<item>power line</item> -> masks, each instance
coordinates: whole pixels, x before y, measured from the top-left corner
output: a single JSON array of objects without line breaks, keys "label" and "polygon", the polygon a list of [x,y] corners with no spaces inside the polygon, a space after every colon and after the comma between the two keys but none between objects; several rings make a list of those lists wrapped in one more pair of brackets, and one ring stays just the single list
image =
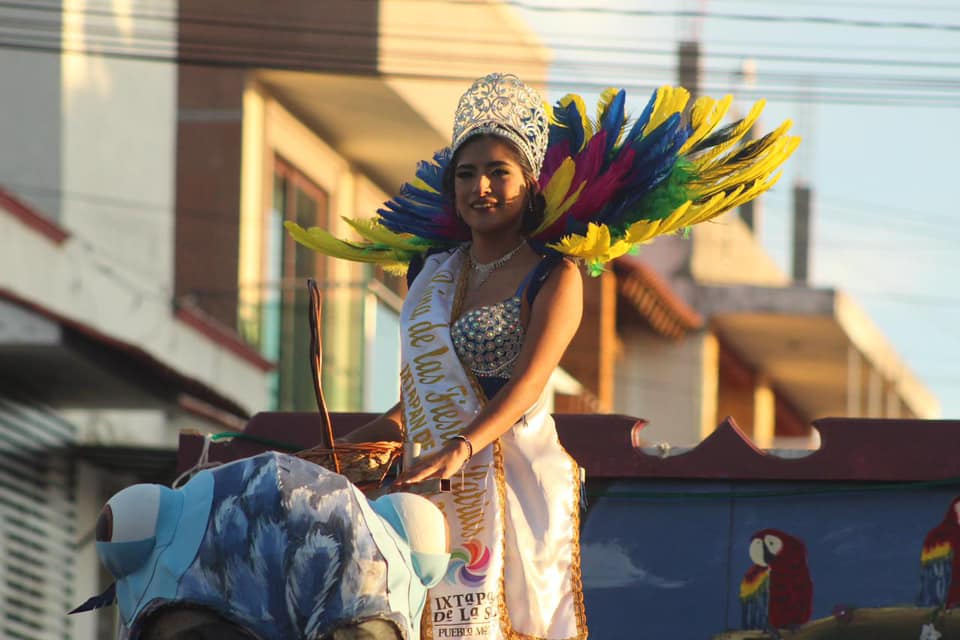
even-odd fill
[{"label": "power line", "polygon": [[[833,194],[824,194],[814,191],[815,206],[819,206],[823,203],[829,206],[836,205],[843,209],[872,217],[885,217],[895,218],[899,224],[909,220],[911,224],[919,223],[924,224],[932,220],[941,223],[934,226],[933,230],[940,234],[947,229],[956,229],[956,217],[937,215],[925,210],[923,214],[924,220],[917,220],[918,211],[891,206],[887,204],[866,201],[858,199],[853,199]],[[786,193],[782,191],[770,191],[769,198],[779,201],[778,195]]]},{"label": "power line", "polygon": [[[310,35],[329,35],[366,38],[380,36],[395,38],[407,38],[414,41],[458,42],[513,43],[513,40],[498,40],[488,35],[473,37],[469,34],[457,34],[449,37],[441,33],[385,33],[375,29],[350,29],[343,26],[305,26],[299,23],[291,24],[269,19],[245,20],[182,13],[178,16],[165,14],[141,13],[130,13],[131,17],[146,20],[160,21],[180,25],[184,24],[215,27],[219,29],[241,29],[259,37],[266,33],[296,33]],[[959,68],[960,64],[951,62],[877,59],[856,59],[832,57],[802,57],[766,54],[717,52],[711,56],[737,58],[751,57],[788,62],[802,62],[814,64],[832,64],[900,66],[914,67],[923,66],[934,68]],[[633,53],[644,55],[674,55],[670,50],[649,50],[593,44],[589,45],[573,45],[569,47],[578,51]],[[60,6],[28,4],[13,2],[0,2],[0,7],[36,12],[51,12],[60,15]],[[107,18],[115,18],[118,14],[110,9],[102,10],[86,7],[69,15],[90,15]],[[59,29],[60,22],[47,23]],[[606,34],[598,34],[596,38],[607,38]],[[563,52],[567,44],[558,51]],[[576,9],[556,9],[567,11]]]},{"label": "power line", "polygon": [[[590,6],[562,7],[532,4],[521,0],[504,0],[502,3],[535,12],[548,13],[575,13],[645,17],[673,17],[790,24],[809,24],[872,29],[892,29],[960,31],[960,24],[955,24],[940,22],[901,21],[888,21],[844,18],[823,16],[784,16],[738,13],[726,13],[707,11],[662,10],[652,9],[619,9]],[[472,4],[471,0],[447,0],[452,4]]]},{"label": "power line", "polygon": [[[188,11],[182,6],[177,14],[165,13],[124,12],[123,15],[174,23],[181,22],[251,29],[259,33],[279,28],[305,33],[324,33],[329,32],[317,27],[304,27],[300,17],[254,14],[231,11],[230,16],[197,13]],[[785,48],[838,48],[838,46],[821,43],[786,42],[760,43],[739,40],[732,44],[739,47],[769,46],[779,50]],[[632,42],[636,38],[607,33],[585,34],[582,29],[570,31],[553,31],[547,32],[550,37],[565,38],[585,38],[608,41],[612,38]],[[458,33],[444,38],[433,32],[428,38],[453,42],[495,42],[505,44],[515,43],[513,39],[498,40],[488,33],[474,39],[471,33]],[[12,2],[0,2],[0,7],[4,6],[45,11],[60,12],[62,8],[59,3],[51,5],[28,4]],[[88,3],[82,9],[69,11],[71,15],[90,13],[95,10],[97,15],[112,18],[120,14],[111,7],[105,6],[95,8]],[[388,35],[392,38],[409,38],[417,40],[425,36],[421,33],[385,33],[379,30],[352,31],[352,35],[372,36],[377,35]],[[879,8],[873,3],[845,3],[823,0],[820,4],[833,7],[844,6]],[[876,48],[861,44],[846,47],[847,50],[858,50],[873,49],[889,52],[891,48],[890,42]],[[898,49],[939,53],[959,51],[941,48],[905,48],[899,45]],[[435,0],[419,0],[425,4],[432,4]],[[909,10],[914,11],[921,7],[912,4]],[[732,43],[714,42],[712,44],[730,45]],[[770,0],[752,0],[768,4]],[[380,0],[365,0],[374,3]],[[356,4],[362,0],[352,0]],[[810,5],[810,0],[803,4]]]},{"label": "power line", "polygon": [[[803,6],[824,6],[832,8],[843,8],[868,9],[872,11],[885,10],[903,10],[903,4],[879,5],[875,2],[853,2],[838,0],[803,0]],[[955,5],[925,5],[912,3],[908,6],[910,11],[925,11],[936,12],[945,11],[954,12],[958,9]],[[770,0],[713,0],[713,2],[754,3],[760,3],[770,7]]]},{"label": "power line", "polygon": [[[113,59],[248,70],[262,68],[309,72],[350,72],[359,75],[373,75],[374,71],[369,63],[328,57],[313,59],[296,58],[281,60],[266,60],[256,54],[246,57],[225,58],[200,55],[170,54],[132,50],[128,46],[115,50],[93,50],[65,45],[58,39],[45,44],[8,38],[0,41],[0,49],[53,54],[72,54],[104,57]],[[955,107],[956,99],[949,95],[905,93],[901,94],[865,92],[806,91],[799,93],[794,89],[757,89],[740,92],[745,97],[800,102],[809,102],[858,106],[888,106]],[[574,90],[603,90],[615,83],[627,89],[648,91],[652,88],[648,84],[600,82],[584,78],[568,78],[551,82],[551,86],[570,88]],[[401,72],[382,75],[397,78],[469,81],[474,79],[472,75],[466,74]]]},{"label": "power line", "polygon": [[[760,54],[717,52],[706,56],[712,58],[741,60],[748,57],[754,59],[818,65],[825,64],[851,66],[927,67],[933,69],[960,69],[960,61],[956,62],[815,56],[794,56],[771,54]],[[140,33],[135,36],[137,40],[189,49],[196,48],[225,52],[231,48],[242,53],[262,50],[259,41],[229,39],[205,40],[200,41],[185,39],[182,34],[176,40],[168,34]],[[580,52],[615,53],[642,56],[675,57],[677,52],[667,49],[641,49],[633,47],[600,45],[566,45],[559,50],[561,54],[571,50]],[[3,26],[12,36],[23,35],[17,29],[46,31],[50,35],[60,37],[61,27],[60,22],[42,21],[27,19],[5,18]],[[959,83],[960,79],[902,77],[886,78],[874,75],[875,80],[929,84]],[[113,39],[115,43],[126,46],[126,39],[119,36],[114,28],[99,29],[95,26],[86,26],[84,34]],[[288,49],[281,46],[270,46],[270,54],[288,54],[307,57],[314,52],[309,48]],[[405,36],[419,43],[425,41],[445,41],[450,39],[434,34],[412,34]],[[486,57],[455,54],[457,60],[483,61]],[[406,51],[403,55],[436,59],[432,54],[423,54],[418,51]],[[862,75],[836,78],[846,83],[865,80]],[[352,35],[346,31],[332,30],[324,33]],[[274,27],[265,26],[260,29],[260,35]],[[669,67],[648,67],[659,70],[673,70]],[[811,74],[803,74],[802,79],[807,80],[811,79]],[[329,56],[329,48],[323,50],[323,54]],[[584,64],[584,60],[577,60],[578,64]]]},{"label": "power line", "polygon": [[[817,93],[806,90],[798,96],[795,88],[743,90],[745,94],[756,96],[762,94],[774,99],[858,105],[872,104],[883,105],[943,106],[943,102],[953,104],[951,95],[931,94],[917,94],[916,90],[953,92],[960,88],[960,79],[936,77],[920,78],[913,76],[831,76],[781,72],[777,74],[763,74],[776,80],[805,83],[814,82],[822,87],[859,85],[868,89],[879,89],[887,92],[874,91],[841,93],[834,91]],[[273,47],[268,51],[274,60],[263,60],[264,51],[247,47],[252,43],[233,41],[229,43],[211,41],[191,42],[181,38],[176,42],[180,49],[180,54],[172,53],[173,41],[168,35],[139,34],[141,40],[159,37],[168,52],[166,59],[163,52],[128,46],[124,40],[117,51],[102,50],[96,53],[107,56],[148,57],[152,59],[173,61],[177,54],[181,60],[190,61],[191,57],[183,52],[231,55],[231,60],[203,58],[196,60],[197,64],[232,63],[237,66],[271,66],[275,68],[296,68],[313,69],[315,65],[358,65],[365,71],[370,72],[370,63],[334,54],[329,47],[320,52],[302,48],[291,50]],[[660,73],[673,75],[674,66],[639,65],[604,67],[605,63],[589,63],[579,60],[575,66],[580,69],[590,66],[594,69],[590,76],[604,75],[595,68],[608,68],[613,73]],[[924,66],[923,61],[854,59],[810,57],[804,61],[815,64],[858,64],[876,66],[889,63],[895,66]],[[60,45],[60,23],[41,23],[39,28],[55,32],[48,34],[57,41],[47,44],[8,42],[4,43],[5,48],[41,48],[49,51],[54,45]],[[436,59],[433,55],[407,51],[408,58],[429,62]],[[11,24],[36,28],[37,22],[7,20],[7,28]],[[668,55],[664,50],[637,50],[636,55]],[[960,68],[960,64],[931,62],[930,67]],[[572,83],[579,87],[590,86],[591,80],[579,80]],[[460,59],[478,61],[484,58],[459,55]],[[21,3],[6,2],[0,5],[23,7]],[[97,34],[106,38],[117,37],[111,32]],[[340,28],[326,32],[341,34],[348,33]],[[706,73],[730,73],[729,70],[717,71],[706,70]],[[315,28],[299,27],[314,34]],[[261,25],[261,31],[277,27]],[[593,81],[592,86],[600,88],[605,86]],[[777,59],[786,61],[790,58],[778,55]],[[611,48],[593,47],[598,51],[604,51]],[[430,78],[430,74],[409,74]],[[15,39],[22,35],[15,31],[12,35]],[[728,56],[741,57],[736,54],[722,54]],[[889,89],[900,90],[890,94]],[[49,11],[53,7],[41,7]]]}]

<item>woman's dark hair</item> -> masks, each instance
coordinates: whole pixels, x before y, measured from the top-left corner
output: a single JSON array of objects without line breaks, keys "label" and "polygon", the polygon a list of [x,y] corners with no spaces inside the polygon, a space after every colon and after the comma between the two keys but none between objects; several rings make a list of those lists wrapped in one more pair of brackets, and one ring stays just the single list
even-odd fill
[{"label": "woman's dark hair", "polygon": [[455,188],[455,171],[460,151],[469,143],[482,137],[490,137],[506,144],[520,167],[527,187],[527,199],[520,230],[523,235],[528,235],[538,228],[543,221],[545,215],[546,201],[541,191],[537,176],[524,155],[510,139],[492,134],[484,133],[469,138],[457,149],[446,168],[442,180],[443,195],[456,215],[454,198]]}]

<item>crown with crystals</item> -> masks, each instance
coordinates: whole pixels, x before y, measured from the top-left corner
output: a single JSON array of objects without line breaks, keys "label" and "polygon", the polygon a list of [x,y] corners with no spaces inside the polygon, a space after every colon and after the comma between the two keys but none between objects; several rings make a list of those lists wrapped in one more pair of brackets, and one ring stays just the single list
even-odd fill
[{"label": "crown with crystals", "polygon": [[549,120],[540,95],[513,74],[491,73],[475,81],[468,91],[461,97],[455,115],[451,153],[455,153],[458,148],[471,137],[481,134],[492,134],[506,138],[514,142],[529,162],[535,174],[540,174],[548,142]]}]

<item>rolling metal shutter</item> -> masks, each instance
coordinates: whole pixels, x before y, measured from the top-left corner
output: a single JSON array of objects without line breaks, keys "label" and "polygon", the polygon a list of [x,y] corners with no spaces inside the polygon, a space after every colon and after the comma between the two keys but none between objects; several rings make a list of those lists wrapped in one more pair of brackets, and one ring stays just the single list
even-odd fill
[{"label": "rolling metal shutter", "polygon": [[0,638],[16,640],[70,640],[70,619],[65,614],[75,603],[71,587],[74,570],[74,545],[77,536],[73,470],[66,452],[75,435],[75,429],[49,409],[22,396],[3,391],[0,395]]}]

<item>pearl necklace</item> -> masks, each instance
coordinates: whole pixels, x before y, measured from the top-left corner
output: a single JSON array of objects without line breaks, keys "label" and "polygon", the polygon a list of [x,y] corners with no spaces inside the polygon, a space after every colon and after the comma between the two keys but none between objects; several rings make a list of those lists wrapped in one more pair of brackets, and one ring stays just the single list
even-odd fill
[{"label": "pearl necklace", "polygon": [[470,259],[471,270],[474,272],[478,289],[488,278],[493,272],[508,262],[526,243],[526,239],[523,239],[516,247],[499,258],[488,263],[481,263],[476,260],[473,255],[472,250],[468,250],[468,255]]}]

